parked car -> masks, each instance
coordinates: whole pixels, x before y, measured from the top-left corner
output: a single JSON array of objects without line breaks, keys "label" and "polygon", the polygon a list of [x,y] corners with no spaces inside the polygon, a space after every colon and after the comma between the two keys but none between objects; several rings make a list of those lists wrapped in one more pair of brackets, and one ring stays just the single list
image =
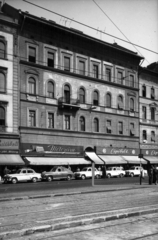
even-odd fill
[{"label": "parked car", "polygon": [[140,174],[140,170],[142,170],[144,172],[144,176],[145,176],[149,175],[147,174],[147,170],[144,170],[142,167],[138,166],[132,166],[130,169],[126,170],[126,176],[132,177],[137,176],[141,175]]},{"label": "parked car", "polygon": [[[75,177],[75,179],[83,179],[83,180],[87,178],[92,178],[92,167],[84,167],[81,171],[77,172],[74,173]],[[94,174],[95,176],[95,178],[101,178],[102,174],[103,173],[95,168]]]},{"label": "parked car", "polygon": [[29,168],[22,168],[18,170],[16,171],[18,172],[7,174],[4,176],[4,183],[6,183],[10,182],[14,184],[16,184],[18,182],[31,181],[35,183],[36,182],[40,180],[41,180],[41,175],[40,173],[36,173],[33,169]]},{"label": "parked car", "polygon": [[47,180],[49,182],[55,179],[65,179],[70,180],[74,177],[74,173],[72,171],[65,167],[59,166],[61,167],[57,166],[55,167],[54,167],[48,172],[43,172],[42,175],[42,180]]},{"label": "parked car", "polygon": [[125,169],[124,171],[123,167],[121,167],[113,166],[115,167],[111,167],[107,168],[106,173],[106,177],[110,178],[113,177],[124,177],[125,175]]}]

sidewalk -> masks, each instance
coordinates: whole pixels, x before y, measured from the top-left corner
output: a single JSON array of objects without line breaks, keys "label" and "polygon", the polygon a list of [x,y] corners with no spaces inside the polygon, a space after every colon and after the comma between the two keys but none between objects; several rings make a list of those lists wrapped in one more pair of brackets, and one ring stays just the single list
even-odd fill
[{"label": "sidewalk", "polygon": [[141,185],[132,185],[125,184],[127,185],[110,186],[112,185],[88,187],[77,189],[66,189],[63,191],[55,190],[48,194],[33,195],[29,197],[27,195],[19,197],[9,198],[4,198],[4,195],[0,199],[1,202],[0,207],[1,222],[0,229],[0,239],[12,239],[15,237],[20,238],[29,235],[34,236],[31,234],[47,231],[53,231],[61,229],[70,228],[77,226],[86,225],[94,223],[97,223],[134,216],[158,212],[158,186],[145,184]]}]

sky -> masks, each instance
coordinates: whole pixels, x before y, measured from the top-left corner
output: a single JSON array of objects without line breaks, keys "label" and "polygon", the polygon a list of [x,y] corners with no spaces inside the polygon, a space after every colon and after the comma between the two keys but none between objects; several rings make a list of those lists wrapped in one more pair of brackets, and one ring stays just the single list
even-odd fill
[{"label": "sky", "polygon": [[[48,20],[52,20],[61,25],[71,28],[77,29],[90,36],[112,44],[115,42],[121,46],[136,52],[146,59],[140,64],[144,67],[154,62],[158,62],[158,0],[0,0],[14,7],[23,11],[27,11],[31,14],[35,15],[39,17],[44,17]],[[96,29],[94,30],[90,29],[90,28],[74,22],[73,20],[89,26]],[[140,46],[143,48],[124,42],[126,41]],[[48,10],[45,10],[33,5],[35,4]],[[55,13],[62,15],[63,16],[56,15]],[[53,11],[53,13],[48,11]],[[118,40],[120,39],[125,41]],[[144,48],[149,50],[142,49]]]}]

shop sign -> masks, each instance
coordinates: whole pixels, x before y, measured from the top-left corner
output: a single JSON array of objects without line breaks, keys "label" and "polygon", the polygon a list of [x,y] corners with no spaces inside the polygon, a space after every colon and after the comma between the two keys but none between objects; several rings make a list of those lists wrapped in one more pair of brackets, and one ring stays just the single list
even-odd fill
[{"label": "shop sign", "polygon": [[149,150],[145,149],[142,149],[141,152],[144,156],[158,156],[158,149],[147,149]]},{"label": "shop sign", "polygon": [[64,155],[74,156],[74,155],[78,156],[82,155],[83,157],[83,147],[81,146],[71,146],[63,145],[45,144],[38,144],[30,143],[32,144],[26,143],[21,143],[21,147],[20,150],[22,155],[27,156],[31,156],[29,155],[36,156],[42,155],[47,156],[53,155],[60,156],[58,155],[66,156]]},{"label": "shop sign", "polygon": [[19,150],[19,140],[17,139],[0,139],[0,151],[15,150]]},{"label": "shop sign", "polygon": [[100,154],[104,155],[102,154],[107,155],[127,155],[125,156],[130,155],[138,155],[139,153],[139,149],[122,148],[112,148],[100,147],[96,147],[96,153],[102,155]]}]

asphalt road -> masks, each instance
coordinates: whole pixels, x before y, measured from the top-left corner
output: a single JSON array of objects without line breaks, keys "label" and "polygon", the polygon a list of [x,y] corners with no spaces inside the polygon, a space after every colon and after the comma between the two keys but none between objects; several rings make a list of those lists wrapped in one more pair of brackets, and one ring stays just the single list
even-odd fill
[{"label": "asphalt road", "polygon": [[[92,186],[92,181],[91,179],[88,179],[84,180],[74,180],[68,181],[64,180],[48,182],[43,182],[31,183],[27,182],[14,184],[0,184],[0,193],[7,193],[5,194],[14,193],[21,193],[25,194],[27,192],[28,195],[34,193],[34,194],[38,194],[38,192],[47,192],[50,190],[61,190],[66,188],[69,189],[73,188],[87,187]],[[131,177],[125,177],[123,178],[113,178],[107,179],[109,178],[103,179],[95,179],[94,183],[96,184],[94,185],[111,185],[134,184],[138,184],[141,182],[140,181],[139,177],[129,178]],[[142,183],[146,183],[148,182],[148,178],[144,178],[146,179],[143,179]]]}]

